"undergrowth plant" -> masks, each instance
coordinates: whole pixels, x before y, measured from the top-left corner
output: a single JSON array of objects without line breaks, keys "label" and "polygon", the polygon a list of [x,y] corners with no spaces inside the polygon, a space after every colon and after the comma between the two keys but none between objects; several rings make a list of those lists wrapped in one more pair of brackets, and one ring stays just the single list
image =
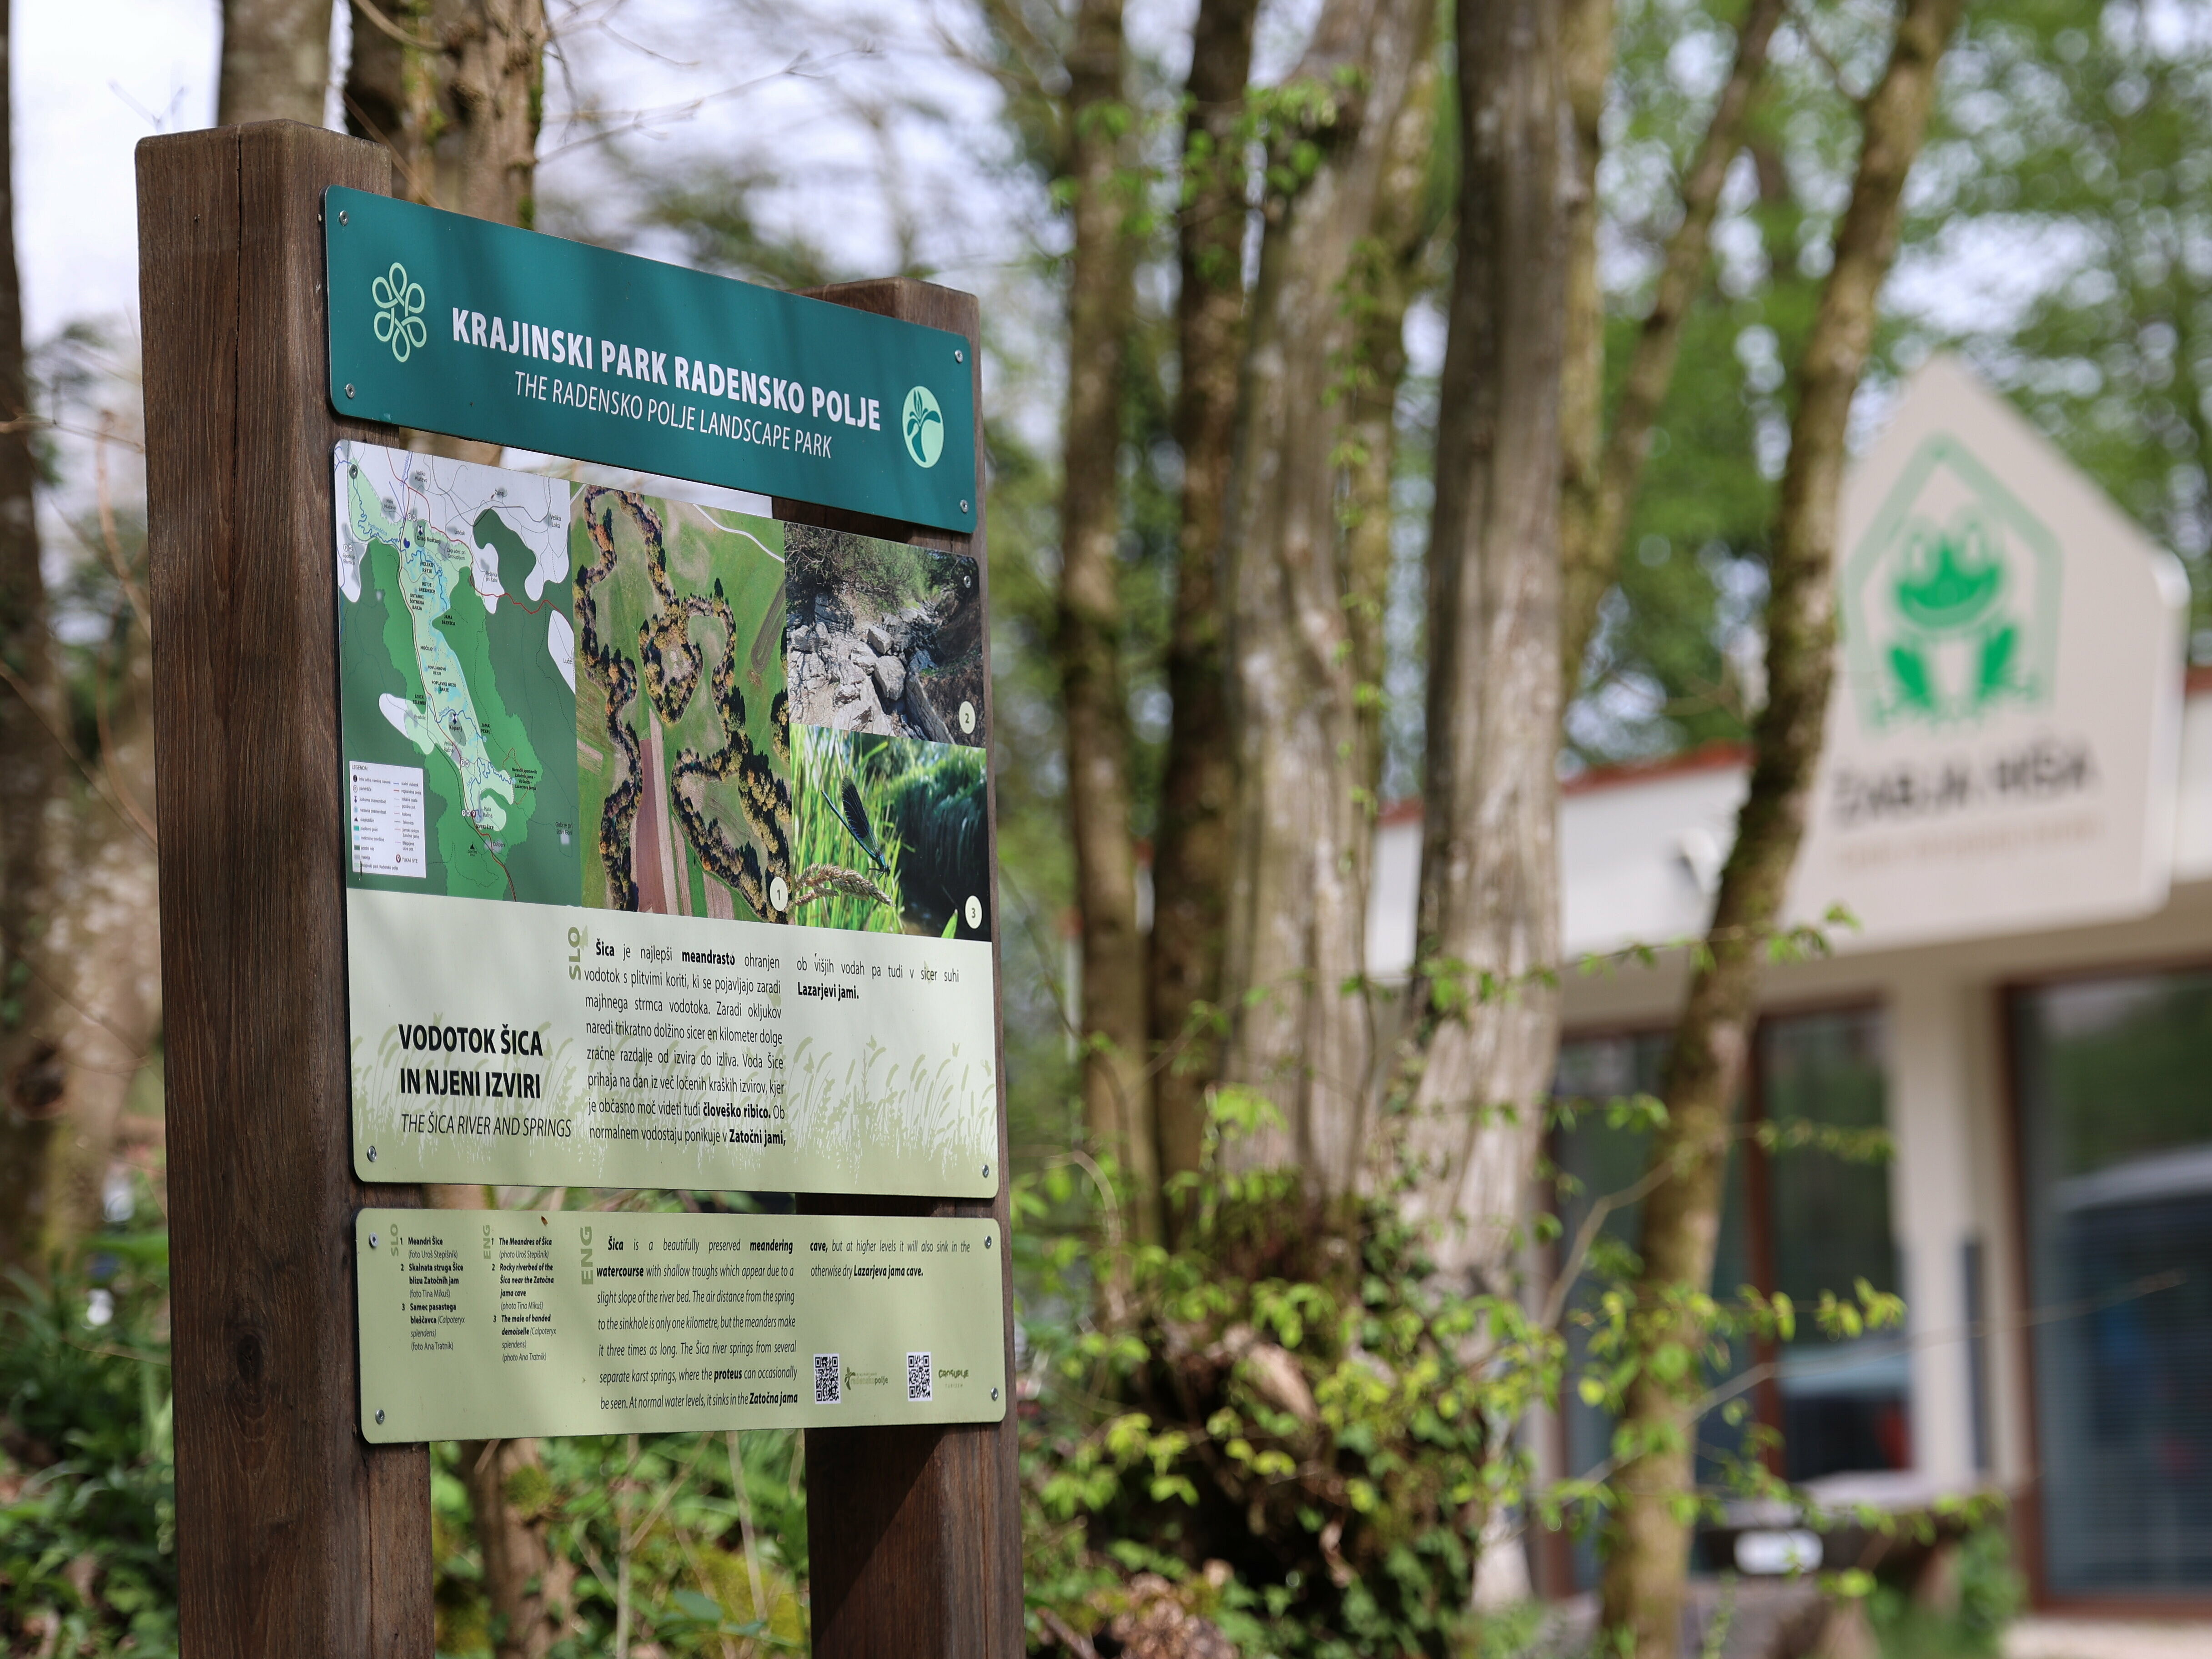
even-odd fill
[{"label": "undergrowth plant", "polygon": [[[1193,1220],[1180,1247],[1127,1246],[1115,1238],[1113,1172],[1090,1162],[1053,1169],[1016,1189],[1018,1260],[1034,1291],[1024,1327],[1035,1410],[1024,1421],[1023,1463],[1032,1637],[1097,1625],[1117,1611],[1130,1573],[1159,1573],[1247,1652],[1304,1656],[1447,1654],[1462,1635],[1476,1539],[1487,1516],[1523,1500],[1531,1468],[1514,1430],[1530,1406],[1556,1386],[1565,1349],[1510,1297],[1463,1294],[1438,1281],[1419,1230],[1406,1224],[1389,1196],[1326,1208],[1310,1201],[1295,1171],[1234,1171],[1218,1157],[1222,1145],[1259,1128],[1273,1109],[1257,1094],[1225,1091],[1218,1097],[1208,1163],[1187,1194]],[[1079,1166],[1089,1174],[1091,1202],[1106,1206],[1106,1250],[1046,1224],[1079,1201]]]},{"label": "undergrowth plant", "polygon": [[0,1651],[48,1654],[167,1656],[177,1653],[175,1474],[167,1336],[167,1239],[164,1231],[105,1232],[56,1264],[44,1281],[21,1276],[0,1291]]},{"label": "undergrowth plant", "polygon": [[900,933],[902,906],[897,872],[900,854],[897,817],[889,781],[879,771],[860,763],[849,734],[807,726],[793,727],[794,815],[793,919],[812,927],[890,933]]},{"label": "undergrowth plant", "polygon": [[[805,1651],[807,1553],[802,1448],[793,1430],[739,1434],[711,1432],[581,1437],[541,1441],[542,1468],[521,1469],[507,1495],[520,1514],[545,1528],[549,1545],[573,1585],[568,1631],[553,1644],[550,1659],[596,1659],[616,1652],[721,1658]],[[438,1653],[457,1658],[491,1652],[491,1620],[454,1443],[432,1446]]]},{"label": "undergrowth plant", "polygon": [[[1274,1122],[1274,1108],[1255,1091],[1218,1091],[1204,1168],[1177,1196],[1193,1219],[1175,1248],[1129,1243],[1118,1219],[1130,1199],[1111,1166],[1080,1153],[1016,1183],[1013,1194],[1024,1363],[1022,1461],[1030,1634],[1035,1651],[1079,1651],[1084,1632],[1109,1626],[1152,1574],[1247,1654],[1318,1659],[1489,1652],[1504,1632],[1470,1609],[1479,1539],[1514,1548],[1531,1525],[1595,1536],[1614,1505],[1613,1469],[1636,1449],[1619,1433],[1600,1465],[1540,1481],[1522,1431],[1535,1406],[1558,1410],[1571,1397],[1614,1413],[1635,1378],[1648,1372],[1681,1393],[1693,1422],[1712,1414],[1742,1430],[1738,1448],[1708,1457],[1701,1486],[1681,1498],[1692,1520],[1721,1521],[1731,1499],[1779,1499],[1815,1519],[1929,1540],[1985,1524],[1992,1500],[1955,1498],[1903,1516],[1865,1508],[1825,1515],[1771,1472],[1777,1436],[1747,1419],[1760,1370],[1739,1357],[1795,1335],[1801,1317],[1838,1341],[1898,1327],[1904,1304],[1863,1281],[1802,1311],[1786,1296],[1672,1286],[1659,1306],[1638,1303],[1636,1253],[1601,1224],[1641,1194],[1596,1194],[1571,1239],[1552,1212],[1536,1216],[1522,1242],[1551,1249],[1560,1268],[1550,1284],[1472,1293],[1437,1273],[1424,1231],[1405,1221],[1391,1171],[1382,1171],[1372,1196],[1320,1204],[1295,1170],[1242,1170],[1224,1151]],[[1741,1129],[1776,1152],[1805,1146],[1856,1159],[1887,1155],[1881,1133],[1772,1121]],[[1553,1105],[1554,1124],[1595,1110],[1618,1127],[1653,1123],[1665,1108],[1648,1095]],[[1875,1589],[1872,1574],[1850,1570],[1820,1577],[1827,1595],[1858,1598]],[[1694,1350],[1673,1339],[1686,1304],[1705,1338]],[[1547,1164],[1539,1172],[1566,1190],[1573,1183]]]}]

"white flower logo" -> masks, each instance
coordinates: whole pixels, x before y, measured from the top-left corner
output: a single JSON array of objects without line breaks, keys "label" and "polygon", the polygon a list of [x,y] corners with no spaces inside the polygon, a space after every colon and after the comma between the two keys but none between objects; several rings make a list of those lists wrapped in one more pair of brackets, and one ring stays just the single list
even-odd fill
[{"label": "white flower logo", "polygon": [[374,332],[380,342],[389,343],[396,360],[404,363],[414,350],[427,343],[427,329],[420,313],[425,309],[425,292],[419,283],[411,283],[404,265],[395,261],[386,275],[374,279],[371,294],[379,309],[374,320]]}]

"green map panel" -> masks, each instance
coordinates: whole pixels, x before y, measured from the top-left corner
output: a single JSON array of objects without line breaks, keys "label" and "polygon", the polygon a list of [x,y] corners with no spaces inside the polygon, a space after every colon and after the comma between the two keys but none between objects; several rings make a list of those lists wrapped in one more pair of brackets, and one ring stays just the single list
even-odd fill
[{"label": "green map panel", "polygon": [[[342,732],[351,796],[378,789],[378,800],[348,799],[356,834],[349,878],[356,885],[549,903],[574,902],[582,852],[576,815],[575,699],[571,685],[574,625],[566,557],[566,483],[367,445],[340,444],[336,455]],[[364,820],[387,829],[421,812],[420,843],[402,826],[389,842],[362,828]],[[419,799],[385,771],[419,777]],[[356,762],[379,769],[364,780]]]}]

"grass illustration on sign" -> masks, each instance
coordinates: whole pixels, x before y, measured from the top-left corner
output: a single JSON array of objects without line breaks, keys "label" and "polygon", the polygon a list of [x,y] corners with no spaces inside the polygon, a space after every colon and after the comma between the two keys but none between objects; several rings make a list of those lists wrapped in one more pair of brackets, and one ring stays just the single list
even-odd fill
[{"label": "grass illustration on sign", "polygon": [[801,1156],[857,1176],[864,1156],[894,1158],[903,1167],[930,1171],[939,1180],[954,1179],[956,1171],[972,1176],[978,1160],[988,1163],[995,1140],[996,1071],[988,1055],[964,1057],[957,1043],[939,1060],[921,1052],[903,1063],[872,1036],[856,1032],[857,1040],[833,1045],[811,1036],[801,1039],[789,1056],[786,1097],[791,1146]]},{"label": "grass illustration on sign", "polygon": [[2052,533],[1955,436],[1937,434],[1917,450],[1844,568],[1843,617],[1852,684],[1863,726],[1875,733],[1920,724],[1946,727],[1975,723],[2002,707],[2041,707],[2053,692],[2062,554]]}]

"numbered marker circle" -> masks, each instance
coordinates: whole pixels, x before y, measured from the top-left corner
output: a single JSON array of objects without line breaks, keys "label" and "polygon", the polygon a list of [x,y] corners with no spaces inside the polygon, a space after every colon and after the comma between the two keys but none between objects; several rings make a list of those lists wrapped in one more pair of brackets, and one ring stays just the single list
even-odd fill
[{"label": "numbered marker circle", "polygon": [[773,908],[779,912],[787,910],[789,902],[789,890],[782,876],[776,876],[771,878],[769,894],[770,902]]},{"label": "numbered marker circle", "polygon": [[965,902],[963,911],[965,920],[969,928],[980,928],[982,918],[982,906],[980,898],[975,896],[969,896]]},{"label": "numbered marker circle", "polygon": [[975,707],[971,702],[964,700],[959,705],[957,714],[958,724],[963,734],[972,735],[975,728],[976,716]]}]

